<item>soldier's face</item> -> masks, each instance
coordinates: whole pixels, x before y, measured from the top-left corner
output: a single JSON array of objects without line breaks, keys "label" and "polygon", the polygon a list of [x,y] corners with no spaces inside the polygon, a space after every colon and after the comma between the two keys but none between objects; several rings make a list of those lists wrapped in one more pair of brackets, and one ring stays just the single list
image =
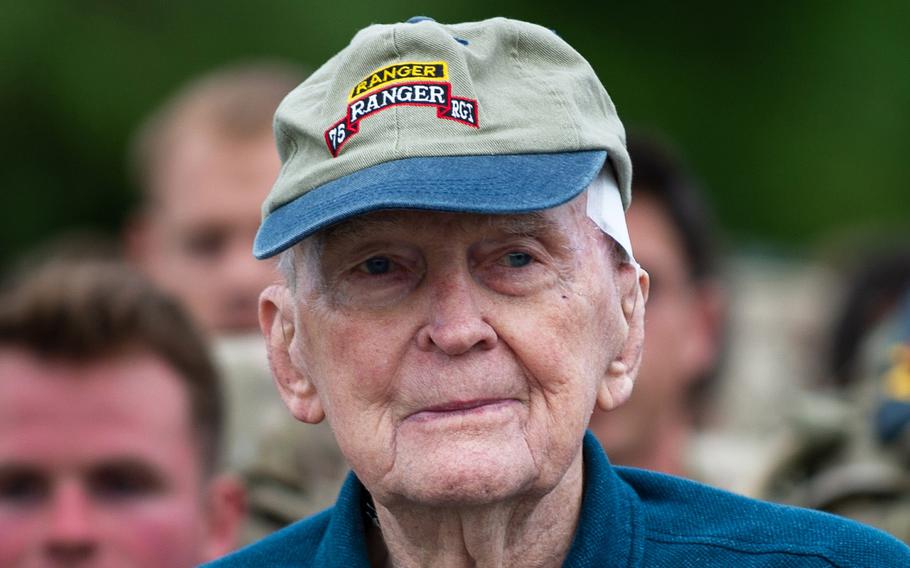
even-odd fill
[{"label": "soldier's face", "polygon": [[152,355],[135,355],[82,364],[48,362],[21,350],[0,348],[0,563],[4,568],[69,566],[124,568],[163,568],[192,566],[206,559],[209,532],[204,482],[185,389],[171,368]]},{"label": "soldier's face", "polygon": [[251,254],[253,240],[259,223],[259,205],[267,194],[280,168],[280,162],[270,133],[245,141],[220,140],[212,134],[188,132],[169,154],[152,180],[152,203],[142,225],[142,239],[136,239],[135,255],[140,264],[160,286],[177,296],[190,310],[195,319],[211,332],[224,333],[248,332],[258,330],[257,301],[259,293],[276,278],[273,263],[257,261]]}]

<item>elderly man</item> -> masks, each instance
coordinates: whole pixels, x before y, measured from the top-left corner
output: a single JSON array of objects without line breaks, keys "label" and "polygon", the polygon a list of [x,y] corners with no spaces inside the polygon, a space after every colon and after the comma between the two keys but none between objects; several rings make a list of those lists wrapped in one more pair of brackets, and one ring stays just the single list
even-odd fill
[{"label": "elderly man", "polygon": [[11,568],[70,566],[87,567],[186,568],[230,552],[237,542],[244,508],[244,491],[234,479],[217,473],[216,460],[219,451],[221,406],[217,377],[201,339],[177,304],[125,267],[105,261],[52,261],[21,277],[0,296],[0,566]]},{"label": "elderly man", "polygon": [[266,289],[260,299],[260,320],[267,337],[276,384],[296,418],[313,424],[327,418],[352,469],[333,509],[293,525],[214,565],[221,566],[554,566],[907,565],[910,550],[884,534],[844,520],[750,500],[656,473],[613,468],[586,427],[595,405],[608,412],[628,398],[639,366],[648,278],[633,262],[622,210],[628,204],[631,171],[622,128],[610,99],[586,61],[549,29],[504,19],[448,26],[417,17],[406,24],[369,26],[282,103],[275,120],[283,169],[268,201],[254,250],[261,259],[282,253],[287,283]]}]

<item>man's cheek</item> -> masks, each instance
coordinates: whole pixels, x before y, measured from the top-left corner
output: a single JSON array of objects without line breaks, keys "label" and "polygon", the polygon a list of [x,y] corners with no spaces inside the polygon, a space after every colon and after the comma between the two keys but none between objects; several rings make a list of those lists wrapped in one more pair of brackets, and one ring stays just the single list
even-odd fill
[{"label": "man's cheek", "polygon": [[41,526],[41,521],[28,514],[10,514],[0,510],[0,566],[17,566],[25,562],[25,556],[30,549],[35,550],[39,549],[38,536]]},{"label": "man's cheek", "polygon": [[[507,318],[499,318],[494,325],[500,342],[513,352],[519,363],[536,376],[541,374],[541,367],[548,368],[569,353],[565,350],[569,345],[567,334],[571,333],[564,316],[560,316],[555,309],[551,312],[540,308],[529,311],[521,317]],[[566,333],[542,333],[542,330],[552,330],[557,329]]]},{"label": "man's cheek", "polygon": [[136,566],[148,567],[165,566],[189,566],[203,562],[204,520],[196,508],[181,506],[170,506],[163,503],[142,507],[138,507],[131,511],[122,511],[108,516],[106,526],[101,537],[114,555],[124,561],[134,562]]},{"label": "man's cheek", "polygon": [[393,327],[385,331],[377,330],[365,325],[352,325],[326,333],[330,343],[323,352],[329,354],[325,361],[324,374],[339,387],[357,389],[362,396],[368,396],[372,391],[384,390],[390,374],[394,366],[392,363],[393,353],[397,351],[397,345],[389,345]]}]

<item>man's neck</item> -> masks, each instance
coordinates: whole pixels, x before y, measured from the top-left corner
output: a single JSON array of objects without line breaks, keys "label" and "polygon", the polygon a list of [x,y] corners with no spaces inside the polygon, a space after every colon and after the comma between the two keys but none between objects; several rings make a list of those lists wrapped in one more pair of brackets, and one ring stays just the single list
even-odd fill
[{"label": "man's neck", "polygon": [[649,434],[646,439],[622,451],[618,450],[607,452],[610,459],[615,465],[625,465],[687,477],[688,473],[687,454],[693,430],[690,416],[687,412],[669,408],[655,416],[648,430]]},{"label": "man's neck", "polygon": [[431,566],[436,567],[497,567],[522,566],[559,567],[568,553],[581,510],[583,483],[582,457],[580,453],[560,483],[546,495],[483,506],[455,509],[402,506],[387,509],[380,504],[376,506],[381,528],[371,527],[368,531],[371,565],[404,568]]}]

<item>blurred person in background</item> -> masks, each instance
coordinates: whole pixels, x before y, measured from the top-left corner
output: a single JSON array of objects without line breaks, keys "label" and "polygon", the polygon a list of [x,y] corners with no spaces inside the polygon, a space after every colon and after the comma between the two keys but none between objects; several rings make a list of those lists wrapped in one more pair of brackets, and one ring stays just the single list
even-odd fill
[{"label": "blurred person in background", "polygon": [[108,260],[50,260],[16,276],[0,293],[0,567],[83,566],[186,568],[234,549],[244,508],[244,489],[234,478],[217,473],[217,458],[221,444],[221,394],[217,375],[202,339],[178,304],[125,266]]},{"label": "blurred person in background", "polygon": [[295,66],[267,61],[256,61],[220,68],[189,82],[148,118],[138,131],[132,145],[132,165],[142,196],[141,204],[126,232],[127,255],[161,286],[175,294],[207,329],[217,363],[227,383],[227,464],[247,478],[250,512],[244,540],[256,539],[285,524],[287,512],[307,515],[331,504],[347,469],[328,426],[307,429],[289,416],[274,389],[258,321],[258,294],[278,277],[273,263],[257,261],[252,255],[253,239],[260,220],[259,209],[279,172],[280,162],[272,133],[272,117],[280,101],[303,80],[305,74]]},{"label": "blurred person in background", "polygon": [[721,334],[725,308],[725,298],[717,271],[717,262],[711,214],[695,182],[669,147],[655,138],[631,134],[627,145],[634,169],[633,184],[634,198],[627,215],[630,236],[636,246],[636,258],[651,276],[651,288],[645,325],[645,341],[642,365],[635,388],[627,404],[608,413],[595,411],[590,426],[614,463],[644,468],[706,481],[707,472],[692,460],[689,451],[696,428],[704,419],[721,349]]},{"label": "blurred person in background", "polygon": [[259,292],[276,279],[273,265],[255,261],[250,252],[259,217],[255,212],[277,176],[280,164],[271,133],[271,119],[280,100],[304,78],[295,68],[269,63],[253,63],[221,69],[191,82],[149,117],[137,134],[133,144],[132,165],[143,199],[126,235],[127,254],[160,286],[178,297],[210,334],[245,333],[258,330],[257,303]]},{"label": "blurred person in background", "polygon": [[761,495],[767,499],[814,508],[849,517],[885,530],[910,544],[910,247],[900,245],[874,248],[862,247],[854,252],[854,267],[847,281],[844,298],[831,327],[825,377],[821,384],[801,398],[790,421],[790,438],[763,478]]}]

